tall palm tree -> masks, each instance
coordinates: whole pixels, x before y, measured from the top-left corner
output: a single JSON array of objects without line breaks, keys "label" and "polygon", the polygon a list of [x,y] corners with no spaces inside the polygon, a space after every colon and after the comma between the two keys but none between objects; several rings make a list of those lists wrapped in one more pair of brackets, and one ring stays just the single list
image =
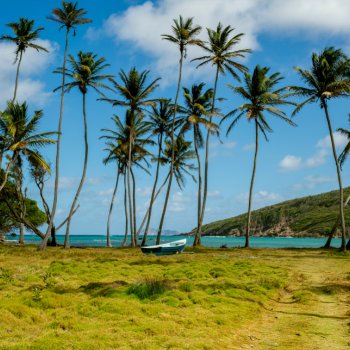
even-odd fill
[{"label": "tall palm tree", "polygon": [[[337,131],[347,138],[348,142],[345,146],[338,159],[339,165],[341,169],[348,156],[350,152],[350,131],[346,129],[342,128],[338,128]],[[331,242],[337,230],[339,225],[341,225],[341,216],[339,215],[336,220],[330,232],[327,240],[324,246],[324,248],[330,248]],[[350,194],[345,201],[344,205],[344,209],[347,206],[350,200]],[[346,249],[350,249],[350,239],[347,244]],[[350,114],[349,116],[349,122],[350,120]]]},{"label": "tall palm tree", "polygon": [[241,105],[226,115],[222,121],[230,117],[234,117],[227,131],[227,135],[231,131],[234,125],[245,115],[248,122],[253,121],[255,128],[255,150],[253,168],[249,192],[248,213],[247,218],[245,247],[250,247],[250,234],[251,212],[252,196],[257,160],[259,141],[259,131],[267,138],[266,132],[272,131],[265,117],[265,112],[277,117],[290,124],[295,125],[286,115],[284,112],[276,107],[281,105],[292,104],[287,98],[288,97],[284,92],[287,88],[280,88],[276,90],[276,86],[282,78],[279,72],[269,75],[269,67],[264,67],[256,66],[252,74],[244,73],[244,86],[235,86],[229,85],[233,92],[248,102]]},{"label": "tall palm tree", "polygon": [[[121,172],[125,177],[128,168],[131,169],[131,175],[133,178],[133,185],[135,181],[132,170],[132,166],[134,165],[148,172],[147,168],[149,165],[147,158],[150,154],[145,147],[148,145],[153,145],[153,141],[149,140],[149,132],[150,126],[143,121],[143,117],[140,113],[135,115],[133,129],[132,131],[129,124],[131,116],[129,109],[126,114],[125,123],[122,123],[118,116],[114,116],[112,119],[114,123],[114,129],[103,129],[101,130],[108,133],[100,137],[106,140],[108,155],[105,162],[117,161],[119,164],[117,178]],[[128,197],[129,199],[129,212],[133,209],[133,215],[130,215],[130,221],[132,218],[132,229],[135,224],[135,219],[136,205],[132,205],[131,197],[133,197],[134,204],[136,200],[135,198],[136,194],[133,188],[133,195],[131,195],[131,188],[129,187]],[[131,163],[129,168],[129,151],[130,144],[129,140],[132,132],[134,136],[134,142],[131,154]],[[131,229],[132,239],[132,245],[137,245],[137,234],[136,237]],[[109,223],[107,226],[107,238],[109,235]],[[112,198],[112,203],[113,203],[115,194]]]},{"label": "tall palm tree", "polygon": [[298,105],[293,114],[294,115],[300,111],[307,103],[319,102],[321,107],[324,111],[331,141],[333,155],[336,168],[339,188],[339,210],[341,218],[342,238],[341,250],[346,250],[346,241],[345,237],[346,233],[344,211],[343,188],[340,168],[336,151],[330,117],[328,107],[328,100],[343,97],[348,97],[350,94],[350,59],[339,49],[332,47],[327,47],[319,54],[313,52],[311,70],[303,69],[299,67],[295,68],[305,85],[306,86],[291,86],[290,89],[295,95],[306,99]]},{"label": "tall palm tree", "polygon": [[[219,74],[225,75],[227,71],[234,79],[241,80],[236,72],[247,72],[247,67],[237,61],[237,59],[244,58],[246,54],[252,51],[249,49],[244,49],[234,50],[234,47],[240,43],[243,33],[232,36],[231,35],[234,29],[230,26],[223,27],[220,22],[217,26],[216,30],[214,30],[207,28],[207,31],[209,42],[200,45],[207,53],[207,55],[196,58],[192,61],[197,61],[201,62],[196,68],[209,64],[215,67],[216,73],[215,72],[214,90],[212,96],[212,101],[210,121],[211,123],[215,106],[217,89]],[[209,154],[209,143],[211,131],[212,130],[208,129],[206,141],[206,148],[205,165],[204,178],[203,199],[200,223],[198,225],[197,229],[199,238],[201,235],[201,231],[204,218],[206,205],[208,184]]]},{"label": "tall palm tree", "polygon": [[[185,175],[189,175],[196,183],[196,179],[191,173],[191,171],[196,169],[194,165],[187,162],[193,159],[196,157],[194,151],[191,147],[191,142],[185,141],[183,137],[179,136],[176,140],[175,147],[172,146],[171,139],[165,142],[165,147],[161,161],[164,164],[168,164],[173,163],[173,167],[170,167],[169,176],[169,182],[170,180],[170,172],[172,171],[177,183],[181,190],[182,190],[185,184]],[[162,230],[158,228],[156,244],[159,244],[161,238]],[[161,222],[164,222],[165,213],[167,208],[165,205],[162,212]]]},{"label": "tall palm tree", "polygon": [[[176,95],[175,97],[173,115],[171,134],[171,141],[174,146],[175,142],[175,122],[176,118],[178,101],[180,90],[182,78],[182,74],[183,62],[187,55],[187,47],[192,45],[201,45],[202,41],[197,38],[197,36],[200,32],[202,28],[199,26],[193,24],[193,18],[187,18],[185,19],[181,16],[179,16],[179,20],[173,19],[174,24],[172,27],[173,35],[167,34],[163,34],[162,37],[165,40],[169,41],[177,46],[180,52],[179,68],[179,72]],[[170,176],[166,193],[163,212],[165,213],[167,206],[169,198],[172,182],[174,172],[173,170],[175,158],[175,147],[171,147],[173,152],[170,172]],[[162,230],[165,215],[162,215],[159,227],[158,236]]]},{"label": "tall palm tree", "polygon": [[16,44],[15,59],[14,64],[17,63],[17,67],[13,100],[14,101],[16,100],[20,67],[22,61],[22,57],[27,48],[33,48],[39,51],[43,51],[48,52],[47,49],[35,43],[39,36],[40,31],[44,29],[43,27],[38,28],[34,30],[34,20],[29,20],[25,18],[20,18],[18,22],[12,22],[7,24],[8,27],[11,28],[14,33],[14,36],[8,35],[4,35],[0,37],[0,41],[8,41]]},{"label": "tall palm tree", "polygon": [[68,50],[69,34],[73,29],[73,35],[76,36],[76,27],[79,25],[86,24],[92,22],[91,20],[83,17],[88,13],[83,9],[78,7],[77,3],[62,1],[62,8],[54,8],[52,11],[52,15],[47,18],[60,25],[59,30],[65,27],[65,45],[63,58],[62,75],[61,97],[58,127],[58,135],[56,149],[55,178],[53,203],[47,230],[48,233],[51,233],[55,216],[57,205],[59,180],[60,164],[60,150],[62,130],[63,114],[64,103],[66,72],[67,54]]},{"label": "tall palm tree", "polygon": [[[86,174],[88,159],[88,129],[86,107],[86,95],[90,87],[98,93],[103,95],[100,88],[111,89],[102,82],[112,76],[100,73],[110,64],[106,64],[104,58],[97,58],[97,55],[90,52],[84,53],[80,51],[77,60],[71,55],[68,56],[68,63],[70,64],[70,68],[65,70],[65,75],[72,80],[64,85],[65,92],[68,92],[77,87],[82,94],[82,103],[84,127],[84,142],[85,148],[83,169],[81,179],[72,204],[69,213],[66,229],[64,245],[65,248],[69,248],[69,238],[71,219],[84,183]],[[45,236],[40,249],[45,249],[50,232],[48,232]],[[56,73],[63,74],[63,68],[61,67],[54,72]],[[62,89],[59,86],[55,91]]]},{"label": "tall palm tree", "polygon": [[[183,88],[184,92],[185,106],[183,107],[179,106],[179,111],[180,115],[177,119],[177,123],[179,124],[179,135],[183,135],[188,131],[193,130],[194,147],[197,160],[198,170],[198,184],[197,203],[198,201],[197,210],[197,228],[193,246],[201,245],[201,238],[199,233],[199,229],[201,220],[202,201],[202,176],[201,163],[199,149],[203,147],[204,143],[203,134],[201,128],[202,125],[213,132],[218,130],[218,126],[211,121],[213,116],[210,114],[214,112],[211,107],[212,103],[213,89],[209,89],[203,92],[204,85],[206,84],[202,83],[198,85],[194,84],[190,90],[187,88]],[[210,115],[210,120],[206,119]]]},{"label": "tall palm tree", "polygon": [[122,156],[120,150],[120,148],[118,148],[111,144],[109,144],[107,149],[106,150],[108,151],[108,155],[103,161],[104,165],[108,164],[113,161],[117,162],[117,175],[115,184],[110,205],[110,207],[107,222],[107,247],[112,247],[111,241],[110,228],[110,222],[112,215],[115,197],[117,192],[119,182],[119,178],[120,176],[123,172],[123,167],[121,162],[121,158]]},{"label": "tall palm tree", "polygon": [[153,185],[149,207],[147,214],[147,218],[146,227],[143,234],[142,246],[146,244],[150,222],[152,214],[152,210],[156,195],[156,191],[159,175],[159,171],[161,163],[160,158],[162,153],[163,145],[163,138],[170,135],[170,128],[171,120],[173,113],[173,107],[170,100],[164,99],[158,100],[158,105],[151,106],[151,111],[149,115],[149,119],[150,119],[147,123],[151,130],[153,135],[157,136],[158,154],[157,158],[155,159],[157,163],[154,185]]},{"label": "tall palm tree", "polygon": [[[144,111],[147,106],[151,106],[155,104],[156,100],[148,98],[152,92],[159,86],[157,82],[158,82],[160,78],[155,79],[149,83],[147,80],[149,71],[144,71],[140,73],[134,66],[127,74],[124,70],[119,71],[120,84],[112,78],[110,79],[114,87],[121,99],[102,98],[100,99],[110,103],[114,106],[126,106],[129,110],[129,114],[127,120],[127,124],[130,130],[129,137],[128,181],[129,195],[131,192],[131,166],[132,162],[131,159],[133,150],[135,122],[136,115],[143,116]],[[134,212],[132,209],[131,199],[129,199],[129,203],[130,225],[131,233],[135,238],[137,235],[137,230],[134,224],[137,218],[131,219]],[[136,245],[138,241],[132,240],[132,244]]]}]

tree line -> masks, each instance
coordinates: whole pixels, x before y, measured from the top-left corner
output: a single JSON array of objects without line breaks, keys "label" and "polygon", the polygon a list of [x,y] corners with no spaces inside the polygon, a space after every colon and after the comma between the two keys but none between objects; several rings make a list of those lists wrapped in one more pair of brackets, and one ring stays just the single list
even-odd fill
[{"label": "tree line", "polygon": [[[48,19],[57,23],[65,32],[63,64],[53,72],[61,76],[61,84],[55,91],[61,95],[57,130],[41,133],[37,131],[43,112],[38,110],[30,118],[27,102],[18,103],[17,92],[20,81],[21,64],[27,49],[47,52],[46,48],[36,44],[43,27],[35,29],[35,21],[24,18],[7,25],[12,31],[11,35],[1,35],[0,40],[16,44],[15,61],[17,65],[13,97],[0,116],[0,193],[8,193],[15,187],[16,196],[15,205],[7,200],[6,205],[19,225],[23,243],[24,226],[33,231],[43,239],[39,249],[44,249],[49,244],[56,245],[56,229],[66,226],[64,248],[70,248],[70,229],[73,216],[79,209],[79,197],[85,182],[89,156],[88,113],[86,102],[92,92],[97,93],[99,101],[123,108],[124,116],[112,115],[113,129],[102,129],[106,155],[102,162],[115,165],[116,178],[107,220],[107,246],[111,246],[111,220],[115,198],[122,180],[124,189],[122,193],[125,217],[125,245],[130,237],[131,246],[136,247],[142,234],[142,245],[146,244],[154,204],[161,191],[166,190],[157,232],[157,245],[160,241],[174,179],[182,190],[187,175],[197,183],[197,226],[195,232],[194,246],[200,245],[208,192],[210,138],[219,135],[221,124],[228,123],[226,134],[230,133],[243,117],[254,125],[255,148],[249,193],[247,221],[245,227],[245,247],[249,247],[252,201],[260,138],[268,140],[268,135],[272,130],[267,116],[277,118],[293,126],[292,117],[301,111],[306,104],[317,103],[323,113],[329,132],[339,188],[339,218],[335,226],[341,225],[342,239],[341,249],[346,250],[346,229],[344,215],[344,207],[349,200],[344,201],[341,167],[350,150],[350,131],[339,129],[349,140],[339,159],[336,152],[328,102],[337,98],[350,96],[350,60],[341,49],[327,47],[319,53],[313,53],[310,70],[295,67],[302,84],[298,86],[289,86],[281,84],[283,78],[279,72],[271,72],[269,67],[256,66],[250,71],[241,60],[251,53],[250,49],[237,49],[244,34],[238,33],[229,25],[224,27],[220,22],[215,29],[207,28],[207,40],[198,39],[202,28],[194,23],[194,18],[174,18],[170,34],[162,34],[160,38],[178,47],[179,61],[175,99],[155,97],[160,78],[149,80],[149,71],[140,71],[134,66],[128,71],[120,70],[116,77],[105,72],[109,65],[104,58],[94,53],[80,51],[75,57],[69,53],[69,42],[79,26],[92,22],[83,8],[79,8],[77,3],[62,1],[61,7],[53,9]],[[59,190],[61,139],[64,129],[63,124],[65,97],[71,90],[80,90],[84,131],[84,161],[81,177],[67,217],[62,223],[57,224],[56,213]],[[47,230],[43,232],[26,217],[27,203],[23,180],[23,163],[28,164],[40,195],[46,218]],[[206,88],[204,82],[183,88],[183,65],[192,46],[199,46],[203,51],[203,56],[192,59],[195,68],[211,65],[213,77],[213,88]],[[134,171],[137,167],[150,174],[152,162],[156,164],[153,185],[148,209],[141,223],[136,221],[136,177]],[[239,97],[245,102],[225,113],[219,108],[220,98],[216,95],[222,75],[229,75],[234,83],[228,85],[233,97]],[[41,148],[53,142],[56,148],[53,201],[49,205],[44,195],[44,185],[51,172],[48,161],[42,156]],[[284,109],[288,105],[295,106],[292,115],[288,116]],[[160,167],[167,169],[165,179],[159,179]],[[157,150],[153,155],[152,148]]]}]

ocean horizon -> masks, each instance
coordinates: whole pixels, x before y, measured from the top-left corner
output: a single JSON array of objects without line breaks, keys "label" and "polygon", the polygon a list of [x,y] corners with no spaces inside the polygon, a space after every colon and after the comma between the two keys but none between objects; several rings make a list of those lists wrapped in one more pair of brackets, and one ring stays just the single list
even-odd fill
[{"label": "ocean horizon", "polygon": [[[251,248],[321,248],[325,243],[327,238],[304,238],[282,237],[250,237]],[[224,246],[228,248],[237,248],[244,247],[245,237],[210,236],[204,236],[202,239],[202,245],[208,247],[219,248]],[[107,244],[106,235],[70,235],[70,243],[72,247],[105,247]],[[194,237],[182,236],[177,235],[175,236],[163,236],[161,242],[163,243],[186,238],[188,246],[192,246]],[[38,244],[42,241],[38,236],[29,234],[25,235],[25,244]],[[124,235],[111,235],[112,247],[121,247]],[[17,242],[18,236],[6,235],[6,242]],[[332,246],[339,247],[341,243],[341,238],[335,238],[332,242]],[[151,245],[155,244],[156,236],[149,236],[147,243]],[[57,235],[57,243],[63,245],[64,241],[64,235]],[[129,236],[127,243],[129,246],[130,242],[130,238]]]}]

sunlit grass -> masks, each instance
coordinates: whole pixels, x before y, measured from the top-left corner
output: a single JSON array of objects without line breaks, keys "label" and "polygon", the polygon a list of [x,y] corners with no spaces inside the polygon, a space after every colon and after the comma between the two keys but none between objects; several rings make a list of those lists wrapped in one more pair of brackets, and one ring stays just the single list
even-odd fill
[{"label": "sunlit grass", "polygon": [[[289,282],[290,270],[278,262],[278,258],[272,259],[268,254],[257,251],[201,249],[199,253],[159,257],[142,255],[138,250],[124,249],[50,249],[44,252],[37,252],[34,247],[0,246],[0,349],[158,349],[162,348],[177,349],[231,349],[236,330],[258,317],[268,302]],[[306,302],[307,296],[295,293],[295,301]]]}]

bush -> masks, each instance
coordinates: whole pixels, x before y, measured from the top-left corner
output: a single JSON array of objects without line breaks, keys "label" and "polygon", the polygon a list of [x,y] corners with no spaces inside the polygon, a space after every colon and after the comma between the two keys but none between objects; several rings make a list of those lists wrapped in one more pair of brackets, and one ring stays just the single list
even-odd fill
[{"label": "bush", "polygon": [[136,295],[140,299],[145,299],[155,297],[160,295],[170,289],[169,280],[162,278],[162,279],[150,277],[146,277],[143,281],[136,283],[132,285],[128,288],[127,293]]}]

